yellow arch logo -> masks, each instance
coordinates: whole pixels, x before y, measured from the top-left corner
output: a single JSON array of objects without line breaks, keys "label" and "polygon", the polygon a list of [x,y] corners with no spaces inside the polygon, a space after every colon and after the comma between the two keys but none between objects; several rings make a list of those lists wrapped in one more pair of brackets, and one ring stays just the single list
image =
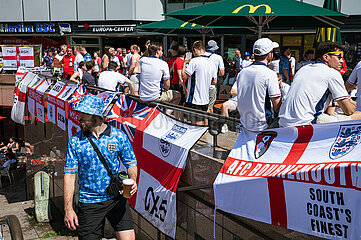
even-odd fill
[{"label": "yellow arch logo", "polygon": [[245,7],[249,7],[249,12],[250,14],[255,13],[256,10],[261,7],[265,7],[265,13],[268,14],[272,12],[270,11],[272,11],[270,6],[265,4],[262,4],[255,6],[248,4],[241,6],[235,9],[232,13],[236,14]]}]

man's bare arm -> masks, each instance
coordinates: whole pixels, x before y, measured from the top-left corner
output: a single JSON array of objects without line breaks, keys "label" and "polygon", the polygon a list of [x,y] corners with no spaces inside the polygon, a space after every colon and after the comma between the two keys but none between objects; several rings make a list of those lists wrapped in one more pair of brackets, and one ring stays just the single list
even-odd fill
[{"label": "man's bare arm", "polygon": [[130,89],[130,93],[133,94],[134,94],[134,85],[132,81],[127,78],[126,77],[125,82],[129,87]]},{"label": "man's bare arm", "polygon": [[136,66],[137,60],[136,56],[134,54],[131,58],[131,61],[129,69],[127,75],[130,76],[133,72]]},{"label": "man's bare arm", "polygon": [[163,87],[166,91],[167,90],[170,88],[170,79],[165,79],[163,82]]},{"label": "man's bare arm", "polygon": [[135,182],[136,183],[132,186],[131,195],[134,195],[136,193],[137,189],[137,184],[136,182],[137,178],[138,170],[137,166],[132,166],[134,167],[129,167],[127,170],[129,178],[134,180]]},{"label": "man's bare arm", "polygon": [[272,103],[274,111],[278,113],[282,102],[281,101],[281,97],[273,97],[275,98],[271,98]]},{"label": "man's bare arm", "polygon": [[64,222],[66,226],[67,227],[72,230],[76,230],[76,228],[78,225],[78,218],[74,210],[73,209],[73,200],[74,190],[75,178],[76,174],[74,173],[65,173],[64,176],[64,209],[65,211]]},{"label": "man's bare arm", "polygon": [[186,79],[188,79],[189,75],[185,72],[187,61],[184,61],[182,71],[181,76],[184,82]]},{"label": "man's bare arm", "polygon": [[346,98],[344,99],[338,100],[337,103],[341,108],[346,115],[349,116],[353,114],[356,110],[356,105],[351,102],[348,98]]}]

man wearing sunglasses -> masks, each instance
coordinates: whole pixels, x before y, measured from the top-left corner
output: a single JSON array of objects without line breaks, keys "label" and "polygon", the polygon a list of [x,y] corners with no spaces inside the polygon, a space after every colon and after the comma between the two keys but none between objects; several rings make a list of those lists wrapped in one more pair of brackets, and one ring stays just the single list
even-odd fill
[{"label": "man wearing sunglasses", "polygon": [[341,67],[341,59],[343,56],[343,47],[333,42],[320,43],[316,51],[316,63],[305,66],[300,69],[295,76],[293,82],[286,98],[281,107],[279,117],[279,125],[283,127],[305,125],[317,122],[317,118],[322,114],[329,105],[331,100],[335,101],[341,108],[345,115],[341,116],[339,120],[351,120],[351,115],[355,112],[356,106],[350,101],[348,92],[346,90],[341,74],[338,72]]}]

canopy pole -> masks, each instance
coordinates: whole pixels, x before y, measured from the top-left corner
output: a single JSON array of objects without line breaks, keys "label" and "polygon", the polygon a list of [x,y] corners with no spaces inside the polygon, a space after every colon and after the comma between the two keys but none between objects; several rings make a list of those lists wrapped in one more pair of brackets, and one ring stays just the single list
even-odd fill
[{"label": "canopy pole", "polygon": [[258,38],[259,40],[262,36],[262,32],[263,26],[262,25],[258,25]]},{"label": "canopy pole", "polygon": [[205,45],[206,43],[205,42],[206,34],[204,33],[202,33],[202,40]]}]

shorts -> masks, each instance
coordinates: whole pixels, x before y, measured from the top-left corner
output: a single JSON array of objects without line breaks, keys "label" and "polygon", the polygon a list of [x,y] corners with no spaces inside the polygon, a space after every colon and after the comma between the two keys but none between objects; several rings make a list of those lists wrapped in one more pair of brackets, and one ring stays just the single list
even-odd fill
[{"label": "shorts", "polygon": [[231,112],[237,110],[237,101],[233,100],[229,100],[224,103],[222,104],[228,103],[230,107],[229,110]]},{"label": "shorts", "polygon": [[155,100],[157,102],[168,102],[168,103],[178,99],[180,98],[180,94],[177,94],[177,91],[173,90],[163,90],[163,91],[160,97]]},{"label": "shorts", "polygon": [[115,198],[107,201],[96,203],[79,203],[78,210],[78,218],[79,222],[78,231],[79,239],[90,240],[101,239],[103,235],[104,231],[105,218],[107,218],[110,223],[114,229],[114,231],[121,231],[134,229],[133,224],[133,220],[132,216],[127,199],[121,197],[119,198]]},{"label": "shorts", "polygon": [[129,80],[133,82],[134,87],[134,91],[137,91],[135,92],[139,91],[140,75],[140,73],[134,73],[136,74],[132,74],[129,79]]},{"label": "shorts", "polygon": [[352,120],[351,117],[344,114],[339,114],[329,115],[325,113],[322,114],[317,117],[316,124],[323,123],[336,122],[341,121],[345,121]]},{"label": "shorts", "polygon": [[214,105],[216,101],[217,95],[217,88],[215,87],[213,87],[209,89],[209,99],[208,110],[212,110]]},{"label": "shorts", "polygon": [[[187,102],[185,103],[185,107],[186,107],[199,110],[206,112],[208,108],[208,104],[204,105],[197,105]],[[195,121],[203,121],[204,119],[204,118],[197,115],[190,114],[186,114],[188,120]]]},{"label": "shorts", "polygon": [[170,90],[174,90],[178,91],[181,95],[181,99],[180,100],[179,105],[183,105],[184,101],[185,103],[186,98],[185,94],[184,94],[182,85],[180,84],[171,84],[170,86]]}]

